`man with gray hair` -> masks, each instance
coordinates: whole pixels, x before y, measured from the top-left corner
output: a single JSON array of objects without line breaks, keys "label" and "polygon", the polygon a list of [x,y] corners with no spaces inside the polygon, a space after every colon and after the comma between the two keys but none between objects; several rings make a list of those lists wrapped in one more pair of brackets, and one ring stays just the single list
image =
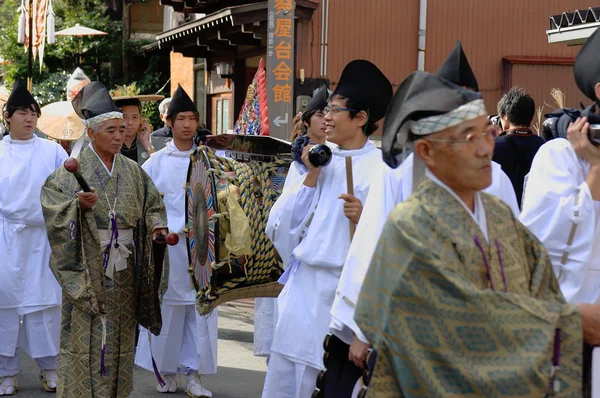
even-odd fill
[{"label": "man with gray hair", "polygon": [[164,124],[162,128],[158,129],[151,133],[150,138],[152,144],[157,151],[158,151],[165,147],[166,143],[172,140],[172,133],[166,122],[167,118],[167,112],[172,99],[173,98],[165,98],[158,106],[160,117]]},{"label": "man with gray hair", "polygon": [[369,386],[368,396],[420,397],[467,396],[573,397],[582,395],[582,347],[584,341],[593,345],[600,343],[600,331],[597,327],[600,307],[592,304],[568,305],[552,271],[551,258],[540,241],[521,224],[506,204],[482,191],[492,183],[491,162],[497,130],[487,119],[487,112],[481,95],[464,89],[425,72],[414,72],[400,85],[386,115],[382,143],[383,160],[391,167],[398,167],[398,156],[410,148],[414,154],[413,182],[419,182],[412,195],[391,212],[382,232],[359,295],[354,316],[357,324],[379,354]]},{"label": "man with gray hair", "polygon": [[114,104],[107,90],[101,83],[93,82],[83,88],[72,102],[74,110],[82,119],[91,143],[78,154],[78,171],[91,187],[80,187],[79,181],[62,166],[49,176],[42,188],[41,202],[51,248],[50,267],[62,288],[62,322],[57,397],[127,397],[133,389],[133,356],[136,322],[158,336],[162,326],[159,302],[162,266],[151,253],[153,241],[167,232],[166,213],[160,194],[150,178],[137,164],[120,153],[124,138],[125,130],[121,109]]}]

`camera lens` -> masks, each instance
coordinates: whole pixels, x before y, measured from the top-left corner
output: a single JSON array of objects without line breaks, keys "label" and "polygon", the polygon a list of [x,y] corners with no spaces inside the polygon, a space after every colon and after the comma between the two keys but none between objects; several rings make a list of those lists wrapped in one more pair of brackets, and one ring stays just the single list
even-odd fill
[{"label": "camera lens", "polygon": [[332,156],[332,152],[330,148],[326,145],[323,144],[319,144],[312,147],[309,152],[308,156],[310,163],[316,167],[327,166],[331,162]]}]

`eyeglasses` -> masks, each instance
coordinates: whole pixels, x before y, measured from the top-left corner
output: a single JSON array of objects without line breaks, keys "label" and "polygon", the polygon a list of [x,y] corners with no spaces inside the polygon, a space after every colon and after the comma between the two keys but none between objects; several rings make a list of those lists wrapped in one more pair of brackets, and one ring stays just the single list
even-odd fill
[{"label": "eyeglasses", "polygon": [[332,114],[336,114],[342,111],[355,112],[356,112],[356,110],[351,108],[339,107],[334,106],[332,107],[326,106],[323,110],[324,115],[326,115],[330,113]]},{"label": "eyeglasses", "polygon": [[452,138],[448,139],[442,139],[430,138],[426,137],[423,139],[434,142],[459,143],[464,143],[468,144],[476,142],[479,139],[494,139],[500,134],[500,129],[495,125],[489,125],[484,132],[471,132],[463,139]]}]

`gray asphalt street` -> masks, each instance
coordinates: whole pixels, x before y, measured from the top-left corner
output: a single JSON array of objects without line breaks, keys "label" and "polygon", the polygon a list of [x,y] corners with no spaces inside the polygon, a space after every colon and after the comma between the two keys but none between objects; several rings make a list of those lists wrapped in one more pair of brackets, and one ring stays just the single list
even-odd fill
[{"label": "gray asphalt street", "polygon": [[[203,378],[203,385],[212,392],[215,398],[249,398],[260,397],[266,371],[266,358],[253,356],[253,316],[251,304],[247,303],[238,305],[236,303],[219,306],[218,374]],[[18,378],[21,389],[15,397],[30,398],[51,398],[55,395],[44,392],[38,378],[39,371],[33,360],[23,354],[22,358],[23,370]],[[183,392],[187,379],[182,375],[179,391],[175,394],[159,394],[155,389],[157,383],[153,373],[136,367],[134,371],[134,391],[129,397],[133,398],[150,397],[167,397],[188,396]]]}]

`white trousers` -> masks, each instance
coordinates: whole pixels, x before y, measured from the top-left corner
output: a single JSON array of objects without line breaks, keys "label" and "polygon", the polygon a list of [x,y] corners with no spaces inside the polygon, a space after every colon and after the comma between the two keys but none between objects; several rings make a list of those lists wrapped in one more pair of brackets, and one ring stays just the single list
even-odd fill
[{"label": "white trousers", "polygon": [[[0,378],[17,375],[21,370],[21,365],[19,353],[19,349],[17,349],[15,355],[12,357],[0,356]],[[37,358],[34,359],[40,370],[57,370],[59,363],[59,355],[54,355],[56,356],[52,356]]]},{"label": "white trousers", "polygon": [[320,370],[309,366],[294,362],[279,353],[272,351],[269,362],[262,398],[310,398],[316,386],[316,381]]},{"label": "white trousers", "polygon": [[149,371],[153,371],[152,362],[152,354],[161,375],[181,373],[186,374],[192,371],[204,375],[217,374],[217,361],[218,319],[216,310],[207,316],[200,316],[197,312],[194,305],[177,305],[163,304],[161,308],[163,325],[159,336],[151,335],[151,348],[148,339],[148,331],[141,327],[135,359],[135,364]]},{"label": "white trousers", "polygon": [[255,301],[254,324],[254,356],[269,356],[271,352],[271,347],[277,324],[278,314],[277,298],[257,298]]},{"label": "white trousers", "polygon": [[29,356],[35,359],[41,370],[57,369],[60,338],[61,316],[61,306],[57,305],[46,309],[19,316],[16,309],[0,309],[0,377],[13,376],[21,371],[19,352],[22,348]]}]

